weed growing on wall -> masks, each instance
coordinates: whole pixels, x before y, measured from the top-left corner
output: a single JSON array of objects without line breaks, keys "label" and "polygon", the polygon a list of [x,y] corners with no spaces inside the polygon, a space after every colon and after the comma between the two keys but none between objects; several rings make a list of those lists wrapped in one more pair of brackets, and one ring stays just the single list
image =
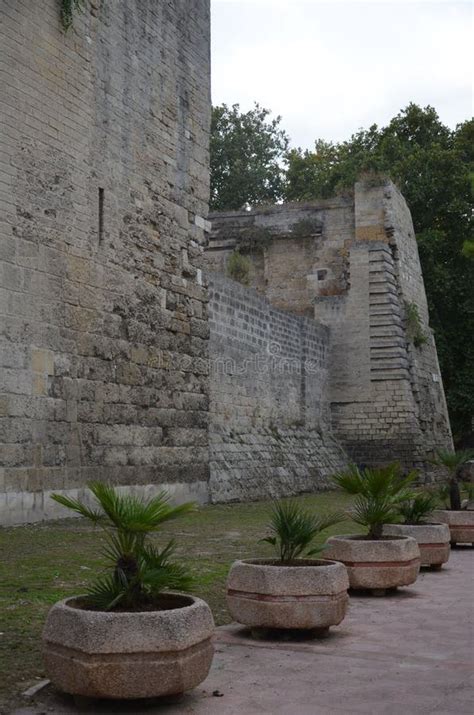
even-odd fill
[{"label": "weed growing on wall", "polygon": [[407,326],[407,332],[415,347],[420,349],[428,340],[428,336],[422,331],[421,321],[417,305],[411,302],[405,301],[405,310]]},{"label": "weed growing on wall", "polygon": [[268,229],[261,227],[252,227],[244,230],[239,237],[239,251],[242,253],[263,253],[265,248],[272,242],[272,233]]},{"label": "weed growing on wall", "polygon": [[243,285],[249,285],[250,279],[250,275],[251,263],[250,259],[242,255],[239,251],[235,250],[230,256],[227,262],[227,273],[229,277]]},{"label": "weed growing on wall", "polygon": [[84,7],[84,0],[60,0],[60,13],[61,23],[64,30],[66,32],[72,27],[73,23],[73,19],[74,11],[82,11]]}]

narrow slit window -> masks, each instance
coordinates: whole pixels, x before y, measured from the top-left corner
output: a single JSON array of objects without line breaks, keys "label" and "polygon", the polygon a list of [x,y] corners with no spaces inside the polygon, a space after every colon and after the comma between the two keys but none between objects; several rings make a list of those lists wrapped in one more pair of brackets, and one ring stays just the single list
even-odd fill
[{"label": "narrow slit window", "polygon": [[99,187],[98,192],[98,234],[99,244],[102,243],[104,234],[104,194],[105,196],[104,188]]}]

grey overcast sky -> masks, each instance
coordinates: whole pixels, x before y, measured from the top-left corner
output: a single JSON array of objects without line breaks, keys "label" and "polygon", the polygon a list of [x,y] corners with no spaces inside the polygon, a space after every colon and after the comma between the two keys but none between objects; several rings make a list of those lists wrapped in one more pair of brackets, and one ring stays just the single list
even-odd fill
[{"label": "grey overcast sky", "polygon": [[435,106],[443,122],[452,127],[473,115],[473,1],[441,0],[212,0],[212,81],[213,103],[239,103],[242,109],[251,109],[254,100],[283,117],[282,125],[289,132],[293,146],[312,147],[315,139],[344,140],[359,128],[375,123],[382,125],[410,102]]}]

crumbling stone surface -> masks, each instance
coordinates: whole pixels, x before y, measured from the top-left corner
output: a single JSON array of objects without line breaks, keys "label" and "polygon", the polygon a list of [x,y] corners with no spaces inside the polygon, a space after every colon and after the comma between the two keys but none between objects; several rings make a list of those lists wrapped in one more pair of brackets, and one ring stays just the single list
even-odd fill
[{"label": "crumbling stone surface", "polygon": [[0,204],[0,293],[1,319],[0,350],[0,519],[8,524],[51,516],[49,491],[60,490],[75,494],[91,479],[106,479],[120,485],[157,489],[164,484],[181,497],[207,498],[208,464],[208,345],[207,298],[199,267],[208,202],[209,74],[209,1],[201,0],[156,3],[152,0],[94,4],[94,12],[76,13],[74,30],[65,34],[60,27],[58,1],[6,0],[2,5],[0,60],[3,67]]}]

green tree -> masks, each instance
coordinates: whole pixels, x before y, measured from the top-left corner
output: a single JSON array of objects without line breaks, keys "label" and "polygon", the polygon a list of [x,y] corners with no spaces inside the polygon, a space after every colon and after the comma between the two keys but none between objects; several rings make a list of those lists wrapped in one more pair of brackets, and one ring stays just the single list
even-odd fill
[{"label": "green tree", "polygon": [[212,210],[238,209],[247,204],[256,204],[266,202],[275,202],[281,199],[283,195],[285,176],[283,161],[289,142],[287,134],[280,127],[281,117],[270,119],[271,112],[257,104],[247,112],[241,112],[238,103],[231,107],[223,104],[212,109],[210,150],[211,160],[211,194],[210,205]]},{"label": "green tree", "polygon": [[474,121],[463,122],[453,132],[441,122],[434,108],[410,104],[381,129],[374,125],[367,130],[360,130],[347,141],[336,144],[317,141],[313,152],[294,150],[287,154],[288,166],[286,200],[305,200],[321,198],[349,190],[361,172],[371,170],[386,173],[398,184],[410,207],[418,242],[432,324],[434,328],[453,429],[460,440],[469,433],[474,407],[474,371],[471,366],[474,349],[474,250],[472,208],[472,188],[474,184]]},{"label": "green tree", "polygon": [[[468,168],[471,185],[471,194],[474,194],[474,118],[459,125],[456,130],[455,137],[455,147],[458,152],[463,162]],[[470,237],[465,240],[463,244],[463,255],[474,260],[474,237]]]}]

